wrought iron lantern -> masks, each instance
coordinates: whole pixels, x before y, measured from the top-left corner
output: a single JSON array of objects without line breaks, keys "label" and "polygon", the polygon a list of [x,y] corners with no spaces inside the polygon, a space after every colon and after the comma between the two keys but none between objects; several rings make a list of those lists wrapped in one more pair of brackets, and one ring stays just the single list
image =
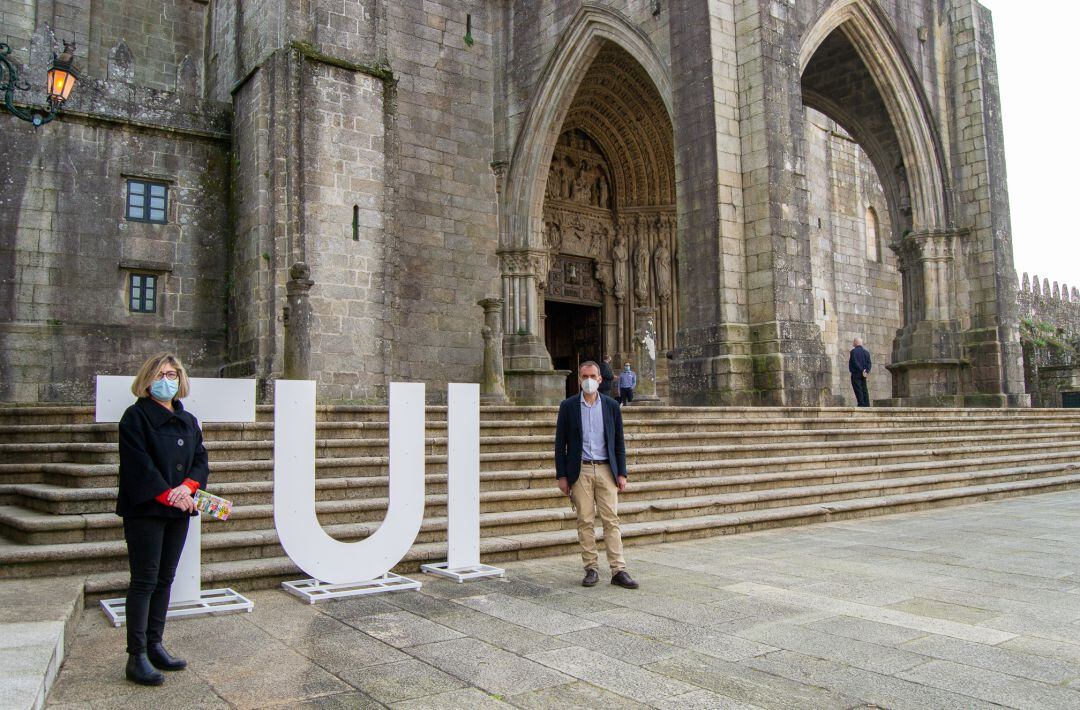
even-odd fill
[{"label": "wrought iron lantern", "polygon": [[55,118],[63,102],[68,99],[79,77],[74,61],[75,43],[64,41],[64,51],[58,56],[54,55],[54,60],[48,72],[47,96],[48,100],[48,112],[44,115],[38,111],[18,109],[14,104],[15,91],[31,91],[31,86],[24,80],[20,80],[16,68],[7,57],[11,54],[11,47],[0,42],[0,89],[4,94],[4,104],[8,111],[20,119],[30,122],[36,127],[46,124]]}]

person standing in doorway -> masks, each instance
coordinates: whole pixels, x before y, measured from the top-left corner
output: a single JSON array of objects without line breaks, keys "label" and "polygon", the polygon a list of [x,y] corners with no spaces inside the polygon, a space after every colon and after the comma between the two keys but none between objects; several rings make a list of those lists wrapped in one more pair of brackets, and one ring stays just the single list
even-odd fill
[{"label": "person standing in doorway", "polygon": [[599,393],[607,396],[611,396],[611,389],[615,379],[615,376],[611,365],[612,359],[610,355],[605,355],[600,365],[601,382],[599,388]]},{"label": "person standing in doorway", "polygon": [[849,369],[853,389],[859,407],[870,407],[867,381],[872,366],[870,353],[863,346],[862,338],[855,337],[853,342],[853,346],[849,356]]},{"label": "person standing in doorway", "polygon": [[581,585],[591,587],[598,583],[598,559],[594,526],[596,513],[601,517],[608,563],[611,571],[611,584],[628,589],[637,589],[639,585],[626,571],[617,509],[618,493],[627,489],[627,474],[624,436],[621,409],[615,400],[598,392],[601,382],[600,367],[594,361],[586,361],[579,366],[580,393],[564,400],[559,408],[555,439],[555,456],[557,484],[562,494],[570,496],[577,513],[577,528],[585,574]]},{"label": "person standing in doorway", "polygon": [[633,393],[636,386],[636,374],[632,371],[631,363],[626,362],[622,370],[619,375],[619,397],[620,405],[626,405],[633,401]]}]

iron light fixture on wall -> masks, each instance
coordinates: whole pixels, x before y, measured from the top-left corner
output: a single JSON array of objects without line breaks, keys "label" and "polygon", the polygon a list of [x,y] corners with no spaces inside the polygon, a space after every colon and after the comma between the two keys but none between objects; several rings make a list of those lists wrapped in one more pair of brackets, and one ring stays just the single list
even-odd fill
[{"label": "iron light fixture on wall", "polygon": [[31,87],[27,81],[19,79],[17,70],[8,58],[12,51],[9,45],[0,42],[0,89],[4,95],[4,105],[8,111],[20,119],[30,122],[36,127],[46,124],[55,118],[61,105],[70,95],[79,77],[74,62],[75,43],[64,41],[64,50],[59,56],[55,56],[47,75],[48,79],[46,90],[48,99],[48,112],[44,115],[38,111],[18,109],[14,104],[14,91],[30,91]]}]

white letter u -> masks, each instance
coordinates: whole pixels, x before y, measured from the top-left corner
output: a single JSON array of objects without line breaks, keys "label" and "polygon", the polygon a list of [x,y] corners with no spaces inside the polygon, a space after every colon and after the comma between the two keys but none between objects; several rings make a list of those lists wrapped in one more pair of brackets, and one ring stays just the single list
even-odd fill
[{"label": "white letter u", "polygon": [[275,383],[274,428],[274,479],[273,500],[275,525],[280,542],[286,553],[304,572],[323,582],[339,584],[371,580],[385,574],[406,555],[421,527],[424,510],[425,430],[425,389],[423,383],[390,383],[389,414],[389,500],[387,514],[381,526],[365,540],[343,543],[326,534],[315,515],[315,382],[279,380]]}]

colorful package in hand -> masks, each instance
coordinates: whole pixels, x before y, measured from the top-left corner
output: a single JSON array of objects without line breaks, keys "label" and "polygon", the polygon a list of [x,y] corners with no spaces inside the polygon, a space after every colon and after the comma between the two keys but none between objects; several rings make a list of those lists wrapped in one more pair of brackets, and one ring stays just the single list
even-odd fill
[{"label": "colorful package in hand", "polygon": [[194,501],[199,512],[221,520],[227,520],[232,510],[232,502],[228,500],[212,494],[207,493],[200,489],[194,495]]}]

